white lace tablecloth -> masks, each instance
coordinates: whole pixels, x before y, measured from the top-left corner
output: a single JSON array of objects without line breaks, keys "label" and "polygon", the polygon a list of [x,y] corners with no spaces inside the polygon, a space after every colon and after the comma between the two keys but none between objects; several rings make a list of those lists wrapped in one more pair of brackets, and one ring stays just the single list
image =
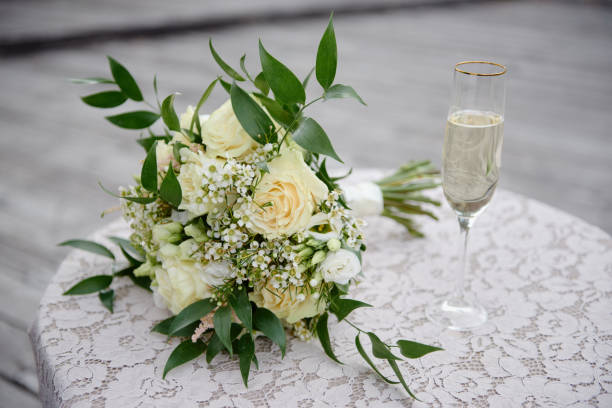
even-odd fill
[{"label": "white lace tablecloth", "polygon": [[[385,340],[406,338],[440,346],[446,350],[399,364],[412,389],[423,402],[412,402],[399,386],[386,384],[370,371],[354,349],[354,331],[346,324],[330,320],[332,341],[339,358],[347,364],[340,366],[327,358],[316,341],[308,344],[289,337],[286,357],[282,360],[279,349],[264,339],[258,339],[256,347],[260,368],[252,373],[248,389],[243,386],[237,362],[223,353],[208,366],[203,357],[172,371],[163,381],[163,366],[178,340],[167,341],[165,336],[149,332],[152,326],[169,313],[154,307],[151,296],[125,278],[115,280],[115,312],[111,315],[99,302],[97,295],[66,297],[60,294],[83,277],[109,272],[110,264],[105,258],[74,250],[64,261],[46,291],[30,334],[38,367],[41,398],[45,407],[252,407],[332,407],[467,406],[473,407],[562,406],[591,406],[612,407],[612,239],[603,231],[556,209],[503,190],[497,192],[488,210],[479,219],[472,234],[469,285],[489,309],[490,321],[472,332],[454,332],[440,329],[425,318],[425,305],[450,291],[458,260],[455,249],[459,238],[455,217],[447,207],[440,209],[440,223],[422,221],[427,239],[410,239],[402,227],[378,217],[368,219],[364,280],[351,295],[377,307],[354,311],[353,321],[376,332]],[[92,237],[103,242],[108,235],[129,235],[126,225],[118,220]]]}]

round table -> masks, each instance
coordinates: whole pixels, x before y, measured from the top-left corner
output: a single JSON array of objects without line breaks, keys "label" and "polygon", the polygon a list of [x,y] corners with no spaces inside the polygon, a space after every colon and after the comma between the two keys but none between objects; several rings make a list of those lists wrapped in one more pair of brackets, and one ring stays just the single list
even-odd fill
[{"label": "round table", "polygon": [[[400,386],[386,384],[370,371],[354,348],[354,330],[346,324],[329,319],[333,345],[344,366],[328,360],[318,343],[289,338],[285,357],[265,338],[255,342],[260,369],[252,372],[248,389],[243,386],[237,362],[223,353],[208,366],[203,357],[176,369],[162,379],[163,365],[178,341],[149,331],[154,324],[170,315],[154,306],[151,295],[124,278],[115,280],[115,312],[111,315],[100,303],[96,295],[65,297],[61,293],[83,277],[108,272],[111,264],[105,258],[78,251],[70,252],[44,294],[37,319],[30,331],[37,361],[41,398],[45,407],[226,407],[309,407],[345,406],[356,407],[443,406],[498,407],[535,406],[612,406],[612,239],[608,234],[570,215],[519,195],[500,189],[472,232],[467,285],[488,308],[490,321],[469,333],[444,330],[425,319],[425,306],[450,291],[458,261],[456,248],[459,237],[455,215],[444,205],[439,211],[439,223],[420,218],[426,239],[411,239],[401,226],[380,217],[369,217],[363,280],[350,295],[377,307],[354,311],[353,320],[363,328],[370,328],[385,340],[411,339],[445,348],[420,359],[400,362],[400,366],[412,390],[422,402],[410,401]],[[110,244],[105,238],[111,235],[128,236],[128,229],[123,221],[116,221],[90,238]],[[376,172],[361,173],[360,179],[370,179]]]}]

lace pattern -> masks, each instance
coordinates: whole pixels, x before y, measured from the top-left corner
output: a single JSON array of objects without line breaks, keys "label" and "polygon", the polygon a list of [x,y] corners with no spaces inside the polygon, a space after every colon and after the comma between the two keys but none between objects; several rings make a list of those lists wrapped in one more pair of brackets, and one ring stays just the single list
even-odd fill
[{"label": "lace pattern", "polygon": [[[238,365],[225,354],[218,356],[209,367],[203,357],[172,371],[164,381],[161,376],[166,359],[178,341],[149,331],[156,322],[169,316],[169,312],[154,307],[152,296],[126,279],[115,279],[115,314],[108,313],[95,295],[67,297],[61,293],[83,277],[109,272],[110,264],[106,259],[74,250],[63,262],[44,295],[37,318],[30,331],[38,369],[41,398],[45,407],[205,407],[294,407],[348,406],[353,407],[446,406],[494,407],[537,406],[612,406],[612,238],[599,229],[550,207],[503,190],[497,192],[489,209],[477,221],[471,241],[469,286],[489,309],[491,321],[471,332],[443,331],[425,319],[425,305],[451,291],[453,271],[458,262],[455,247],[459,238],[455,218],[448,208],[440,209],[440,223],[422,221],[426,239],[411,239],[401,227],[381,217],[369,217],[363,281],[354,289],[351,296],[377,306],[355,311],[350,320],[388,340],[404,338],[441,346],[446,350],[399,364],[419,402],[409,400],[400,386],[388,385],[371,372],[354,349],[354,329],[330,318],[332,342],[343,365],[338,365],[327,358],[318,345],[289,337],[285,359],[281,359],[280,351],[264,338],[255,342],[260,368],[252,372],[248,390],[243,386]],[[105,243],[108,235],[128,236],[127,226],[120,220],[95,233],[92,238]],[[378,173],[364,171],[352,179],[368,180]],[[383,368],[383,374],[393,376],[392,372]]]}]

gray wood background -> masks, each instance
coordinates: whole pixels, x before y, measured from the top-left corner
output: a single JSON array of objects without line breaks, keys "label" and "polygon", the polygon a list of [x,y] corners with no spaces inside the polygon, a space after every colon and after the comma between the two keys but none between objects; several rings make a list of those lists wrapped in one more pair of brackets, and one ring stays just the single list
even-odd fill
[{"label": "gray wood background", "polygon": [[[438,164],[454,62],[467,59],[489,59],[509,65],[509,77],[501,188],[511,189],[560,208],[612,233],[612,145],[609,134],[612,111],[612,9],[599,3],[511,1],[506,2],[357,0],[311,1],[216,1],[109,0],[97,1],[28,0],[0,2],[0,407],[38,407],[36,374],[26,330],[36,314],[39,298],[66,251],[54,245],[67,238],[83,237],[109,221],[98,216],[116,202],[97,188],[98,180],[112,188],[129,182],[143,153],[134,142],[138,132],[119,131],[102,118],[109,113],[84,106],[78,97],[99,89],[68,84],[65,78],[107,75],[105,55],[112,55],[131,69],[152,101],[151,78],[157,72],[162,94],[179,91],[178,109],[194,104],[205,86],[220,72],[209,55],[207,41],[211,35],[219,52],[236,66],[241,53],[247,52],[247,65],[256,72],[257,38],[261,37],[269,51],[304,76],[313,64],[317,43],[326,24],[326,14],[334,7],[340,58],[338,81],[354,86],[368,103],[367,109],[348,99],[313,106],[312,112],[324,126],[346,163],[356,167],[395,167],[412,158],[431,158]],[[219,89],[205,107],[212,110],[227,97]],[[315,97],[319,91],[313,82],[308,93]]]}]

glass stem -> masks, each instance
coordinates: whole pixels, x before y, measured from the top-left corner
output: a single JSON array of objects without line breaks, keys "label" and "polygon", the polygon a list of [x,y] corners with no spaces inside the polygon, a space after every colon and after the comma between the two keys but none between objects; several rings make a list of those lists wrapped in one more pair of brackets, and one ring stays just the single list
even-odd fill
[{"label": "glass stem", "polygon": [[464,295],[464,280],[467,272],[468,254],[468,246],[469,232],[473,222],[473,218],[460,216],[458,217],[460,232],[462,239],[460,251],[461,255],[460,268],[457,275],[454,293],[454,298],[459,299],[463,299]]}]

